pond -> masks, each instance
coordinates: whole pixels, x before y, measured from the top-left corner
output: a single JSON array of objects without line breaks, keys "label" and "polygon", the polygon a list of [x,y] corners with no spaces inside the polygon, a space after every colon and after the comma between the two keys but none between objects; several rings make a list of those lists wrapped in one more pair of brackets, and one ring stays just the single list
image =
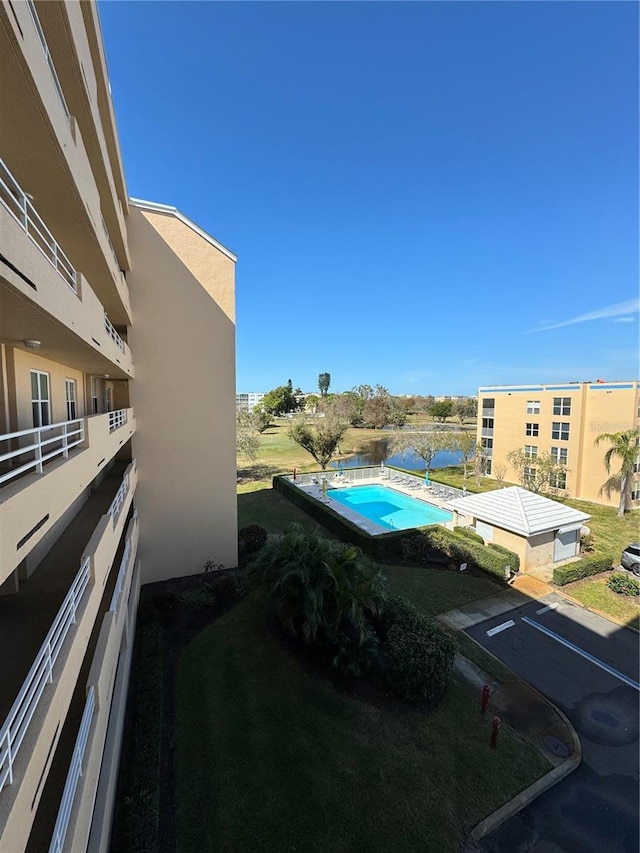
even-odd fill
[{"label": "pond", "polygon": [[[371,441],[363,452],[353,455],[341,460],[342,468],[369,466],[367,465],[378,465],[383,461],[387,464],[408,470],[420,471],[424,472],[425,466],[424,460],[412,453],[394,454],[389,453],[389,440],[382,438]],[[440,451],[435,456],[430,467],[434,469],[459,464],[461,460],[461,452]],[[338,462],[331,462],[331,468],[338,468]]]}]

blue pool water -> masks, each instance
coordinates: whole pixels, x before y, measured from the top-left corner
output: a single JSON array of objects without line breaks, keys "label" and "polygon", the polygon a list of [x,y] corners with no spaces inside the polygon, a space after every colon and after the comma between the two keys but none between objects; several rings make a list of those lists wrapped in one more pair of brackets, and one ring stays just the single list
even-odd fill
[{"label": "blue pool water", "polygon": [[378,485],[365,485],[342,489],[331,489],[330,498],[370,520],[390,530],[406,529],[444,522],[452,520],[452,513],[403,494],[393,489]]}]

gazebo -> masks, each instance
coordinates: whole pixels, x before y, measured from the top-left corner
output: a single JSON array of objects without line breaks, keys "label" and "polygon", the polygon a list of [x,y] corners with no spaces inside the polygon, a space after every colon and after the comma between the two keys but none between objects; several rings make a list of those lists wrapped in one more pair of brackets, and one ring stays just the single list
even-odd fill
[{"label": "gazebo", "polygon": [[520,569],[525,572],[535,567],[545,566],[577,557],[579,553],[581,527],[590,519],[589,515],[558,502],[520,487],[514,486],[451,500],[445,506],[454,513],[454,527],[460,523],[459,519],[462,515],[468,519],[485,542],[500,545],[518,554],[520,561]]}]

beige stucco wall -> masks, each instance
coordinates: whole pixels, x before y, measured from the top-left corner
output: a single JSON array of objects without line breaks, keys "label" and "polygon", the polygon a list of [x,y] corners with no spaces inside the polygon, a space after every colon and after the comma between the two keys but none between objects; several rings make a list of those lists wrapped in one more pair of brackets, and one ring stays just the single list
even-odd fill
[{"label": "beige stucco wall", "polygon": [[130,344],[136,360],[136,380],[130,384],[131,402],[135,410],[139,433],[133,449],[139,465],[140,482],[136,500],[141,528],[142,583],[201,571],[207,559],[228,567],[237,565],[237,515],[235,437],[235,328],[233,320],[234,262],[176,217],[132,208],[128,222],[132,269],[128,279],[136,321],[130,332]]},{"label": "beige stucco wall", "polygon": [[[504,464],[506,468],[505,481],[519,484],[518,474],[507,462],[507,454],[511,451],[529,445],[537,446],[539,454],[550,451],[551,447],[567,448],[568,454],[567,495],[601,504],[617,506],[620,494],[613,492],[610,498],[599,492],[608,475],[602,461],[608,445],[595,446],[594,440],[601,432],[618,432],[638,425],[638,382],[620,383],[633,386],[629,388],[603,386],[596,384],[579,384],[563,386],[561,390],[530,389],[525,391],[489,389],[479,392],[478,425],[478,442],[482,436],[482,403],[484,398],[493,398],[495,402],[493,445],[493,478],[497,465]],[[565,416],[552,414],[554,397],[569,397],[571,401],[571,415]],[[551,439],[552,422],[570,423],[570,436],[568,441]],[[525,436],[525,427],[528,422],[539,423],[539,437]],[[527,414],[527,404],[530,400],[540,401],[540,414]]]}]

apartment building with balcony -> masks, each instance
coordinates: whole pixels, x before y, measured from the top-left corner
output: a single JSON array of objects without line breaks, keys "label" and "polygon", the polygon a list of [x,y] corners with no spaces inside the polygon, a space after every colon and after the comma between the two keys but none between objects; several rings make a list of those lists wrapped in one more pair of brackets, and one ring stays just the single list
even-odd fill
[{"label": "apartment building with balcony", "polygon": [[237,564],[235,438],[235,255],[173,207],[128,198],[96,6],[93,2],[0,0],[0,427],[0,851],[10,853],[53,851],[107,850],[140,584],[200,571],[207,559],[229,567]]},{"label": "apartment building with balcony", "polygon": [[[552,485],[551,492],[610,506],[618,506],[620,494],[613,491],[609,496],[601,488],[609,477],[603,459],[608,446],[605,442],[596,447],[595,440],[601,434],[625,431],[640,426],[640,382],[634,381],[599,382],[576,382],[561,384],[480,387],[478,394],[478,443],[482,445],[487,475],[509,482],[518,483],[518,474],[507,458],[511,451],[521,449],[531,460],[531,467],[535,470],[536,458],[546,452],[567,468]],[[640,454],[631,495],[635,506],[640,505]],[[612,462],[612,474],[615,470],[615,458]]]},{"label": "apartment building with balcony", "polygon": [[260,403],[265,396],[265,393],[261,392],[248,392],[244,393],[236,393],[236,410],[252,412],[255,407]]}]

